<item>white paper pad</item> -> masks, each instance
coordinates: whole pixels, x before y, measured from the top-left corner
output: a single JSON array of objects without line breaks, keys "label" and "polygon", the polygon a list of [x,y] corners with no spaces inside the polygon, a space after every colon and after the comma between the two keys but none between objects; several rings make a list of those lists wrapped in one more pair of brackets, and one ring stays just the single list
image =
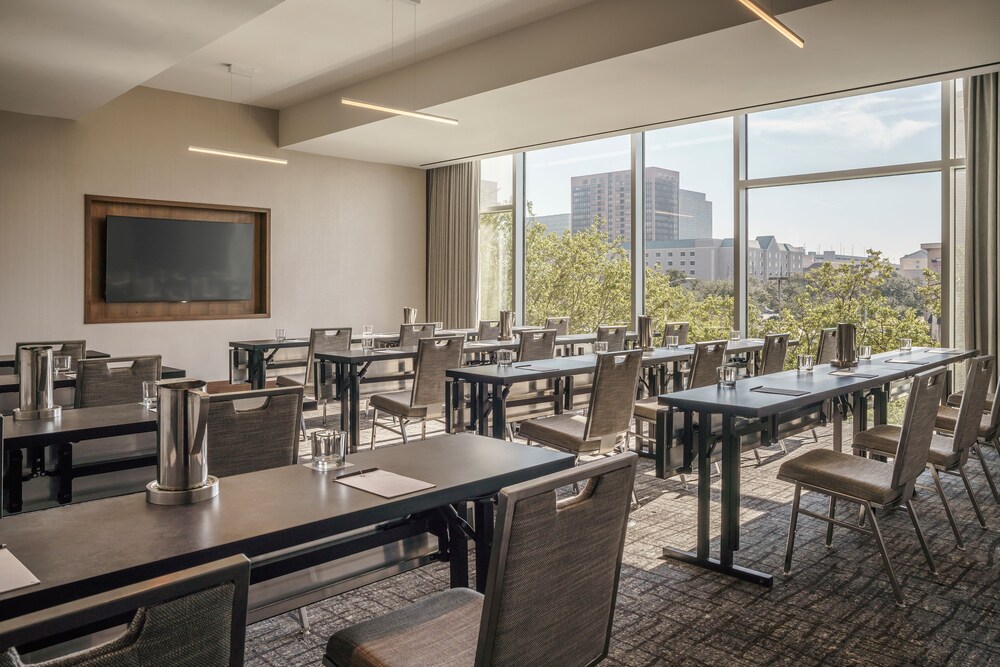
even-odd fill
[{"label": "white paper pad", "polygon": [[7,548],[0,548],[0,594],[10,591],[41,583]]},{"label": "white paper pad", "polygon": [[889,363],[911,365],[920,365],[926,362],[915,360],[897,359],[889,359],[884,362]]},{"label": "white paper pad", "polygon": [[938,354],[956,354],[961,352],[961,350],[954,348],[930,348],[926,350],[927,353]]},{"label": "white paper pad", "polygon": [[829,373],[829,375],[843,377],[854,377],[872,379],[878,377],[877,375],[859,373],[855,371],[847,369],[834,371]]},{"label": "white paper pad", "polygon": [[398,475],[394,473],[382,470],[376,470],[371,472],[355,475],[350,475],[335,479],[336,482],[386,498],[391,498],[431,488],[436,485],[415,479]]}]

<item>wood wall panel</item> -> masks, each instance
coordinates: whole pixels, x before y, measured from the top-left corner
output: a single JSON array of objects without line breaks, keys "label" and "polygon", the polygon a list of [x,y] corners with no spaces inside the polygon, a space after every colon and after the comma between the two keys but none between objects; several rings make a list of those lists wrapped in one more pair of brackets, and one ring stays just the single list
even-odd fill
[{"label": "wood wall panel", "polygon": [[[85,195],[84,276],[84,320],[86,324],[134,322],[252,318],[270,316],[270,209],[91,195]],[[243,301],[208,301],[108,303],[105,299],[106,239],[106,220],[108,215],[251,224],[255,226],[253,298]]]}]

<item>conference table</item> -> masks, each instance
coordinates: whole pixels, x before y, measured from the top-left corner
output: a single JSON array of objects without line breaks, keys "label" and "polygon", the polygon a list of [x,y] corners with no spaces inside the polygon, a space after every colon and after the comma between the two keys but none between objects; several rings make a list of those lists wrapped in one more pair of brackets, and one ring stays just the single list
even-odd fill
[{"label": "conference table", "polygon": [[[15,354],[4,354],[0,356],[0,368],[13,368],[15,365]],[[100,358],[110,358],[111,355],[107,353],[95,350],[86,350],[85,355],[87,359]]]},{"label": "conference table", "polygon": [[[826,400],[850,397],[853,408],[854,432],[865,429],[868,423],[867,397],[873,396],[874,424],[886,423],[891,383],[907,379],[918,373],[965,360],[978,353],[974,350],[930,348],[880,354],[852,369],[835,369],[828,365],[817,365],[812,372],[789,371],[738,380],[734,387],[711,386],[660,395],[656,432],[658,477],[683,469],[665,470],[664,452],[673,444],[673,415],[669,407],[683,414],[682,445],[686,450],[685,461],[697,461],[698,483],[697,532],[695,553],[668,547],[663,548],[663,556],[767,586],[773,585],[772,575],[736,565],[733,556],[740,547],[740,485],[741,437],[765,437],[784,422],[800,419],[807,413],[818,411]],[[721,448],[721,533],[719,559],[710,556],[710,510],[712,498],[710,456],[714,439]],[[721,416],[721,426],[716,433],[693,427],[695,414],[698,424],[711,424],[712,414]],[[834,411],[834,449],[840,451],[840,413]]]},{"label": "conference table", "polygon": [[[432,438],[415,446],[383,448],[350,456],[351,468],[323,473],[301,464],[222,478],[218,497],[187,506],[163,506],[148,504],[142,492],[3,518],[3,540],[9,549],[42,583],[0,594],[0,621],[241,553],[251,560],[251,585],[266,581],[281,582],[280,577],[412,536],[428,533],[439,537],[437,559],[449,562],[452,587],[469,585],[468,538],[475,539],[476,589],[485,589],[493,532],[492,497],[505,487],[573,467],[572,455],[465,434]],[[377,468],[434,484],[432,488],[388,499],[334,481],[340,473],[367,468]],[[456,518],[467,515],[468,502],[473,501],[475,529]],[[286,594],[301,598],[301,589]]]}]

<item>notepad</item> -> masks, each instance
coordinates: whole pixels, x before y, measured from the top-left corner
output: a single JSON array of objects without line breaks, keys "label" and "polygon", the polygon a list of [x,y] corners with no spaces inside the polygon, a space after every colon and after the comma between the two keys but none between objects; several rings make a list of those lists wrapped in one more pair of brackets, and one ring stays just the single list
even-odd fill
[{"label": "notepad", "polygon": [[802,396],[807,395],[812,392],[802,390],[797,390],[760,386],[759,387],[755,387],[750,390],[754,392],[790,396]]},{"label": "notepad", "polygon": [[930,348],[926,350],[927,353],[938,354],[956,354],[961,353],[961,350],[956,348]]},{"label": "notepad", "polygon": [[516,365],[515,368],[520,369],[526,370],[530,370],[542,372],[555,372],[559,369],[548,367],[540,366],[536,366],[529,364],[523,364],[521,365]]},{"label": "notepad", "polygon": [[335,482],[377,495],[386,498],[391,498],[433,488],[434,484],[403,476],[387,471],[380,469],[356,475],[351,475],[335,479]]},{"label": "notepad", "polygon": [[869,374],[864,374],[855,372],[848,369],[834,371],[829,373],[829,375],[841,377],[853,377],[867,379],[873,379],[878,377],[877,375]]},{"label": "notepad", "polygon": [[3,545],[0,549],[0,594],[41,583],[11,552],[7,547]]},{"label": "notepad", "polygon": [[895,358],[891,359],[885,360],[885,363],[889,363],[911,365],[922,365],[925,361],[913,360],[908,360]]},{"label": "notepad", "polygon": [[398,348],[381,348],[372,350],[375,353],[385,353],[390,354],[399,352]]}]

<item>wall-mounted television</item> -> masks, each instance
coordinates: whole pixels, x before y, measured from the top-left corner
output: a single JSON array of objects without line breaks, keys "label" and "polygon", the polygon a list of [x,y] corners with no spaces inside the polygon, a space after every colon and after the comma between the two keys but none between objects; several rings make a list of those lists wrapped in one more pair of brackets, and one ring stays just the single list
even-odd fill
[{"label": "wall-mounted television", "polygon": [[107,302],[245,301],[253,298],[255,225],[242,223],[163,219],[107,215],[105,297]]}]

